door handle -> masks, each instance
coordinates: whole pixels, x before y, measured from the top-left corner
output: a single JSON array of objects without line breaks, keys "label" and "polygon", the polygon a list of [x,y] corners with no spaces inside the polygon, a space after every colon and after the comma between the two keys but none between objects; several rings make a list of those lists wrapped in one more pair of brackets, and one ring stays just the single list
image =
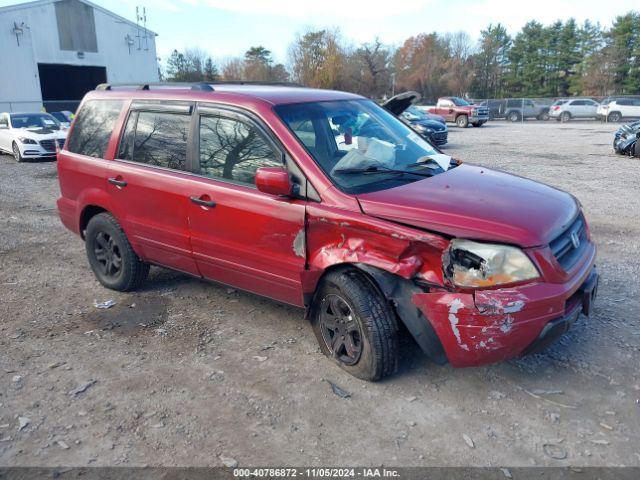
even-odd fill
[{"label": "door handle", "polygon": [[193,197],[190,197],[191,202],[192,202],[199,205],[209,207],[215,207],[217,203],[212,200],[206,200],[198,197],[192,196]]},{"label": "door handle", "polygon": [[123,180],[119,180],[116,178],[109,178],[108,181],[109,183],[114,185],[120,188],[126,187],[127,186],[127,182]]}]

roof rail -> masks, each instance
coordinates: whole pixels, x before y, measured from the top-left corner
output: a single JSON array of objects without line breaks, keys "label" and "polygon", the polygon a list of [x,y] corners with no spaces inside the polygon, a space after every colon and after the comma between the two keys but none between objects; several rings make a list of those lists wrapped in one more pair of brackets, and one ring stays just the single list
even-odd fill
[{"label": "roof rail", "polygon": [[193,90],[206,91],[214,91],[213,87],[208,82],[198,82],[194,83],[188,82],[157,82],[155,83],[144,83],[140,84],[136,83],[116,83],[112,84],[108,83],[103,83],[96,86],[95,90],[102,91],[109,91],[115,88],[134,88],[138,90],[149,90],[153,87],[180,87],[189,88]]},{"label": "roof rail", "polygon": [[305,86],[301,84],[295,82],[279,81],[256,81],[234,80],[228,81],[214,81],[209,83],[213,85],[254,85],[261,86],[259,85],[268,86],[284,86],[304,88]]},{"label": "roof rail", "polygon": [[283,86],[303,88],[305,86],[298,83],[292,82],[283,82],[253,81],[233,80],[231,81],[197,82],[167,82],[145,83],[103,83],[96,86],[95,90],[106,91],[112,90],[116,88],[134,88],[138,90],[149,90],[153,87],[177,87],[190,88],[191,90],[206,91],[214,91],[213,85],[245,85],[268,86]]}]

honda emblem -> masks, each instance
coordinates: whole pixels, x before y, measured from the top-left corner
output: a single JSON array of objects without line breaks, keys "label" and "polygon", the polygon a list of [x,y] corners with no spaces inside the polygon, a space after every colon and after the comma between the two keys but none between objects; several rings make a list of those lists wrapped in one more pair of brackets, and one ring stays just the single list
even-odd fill
[{"label": "honda emblem", "polygon": [[574,248],[577,249],[579,248],[581,241],[580,243],[580,239],[577,233],[576,232],[572,232],[570,237]]}]

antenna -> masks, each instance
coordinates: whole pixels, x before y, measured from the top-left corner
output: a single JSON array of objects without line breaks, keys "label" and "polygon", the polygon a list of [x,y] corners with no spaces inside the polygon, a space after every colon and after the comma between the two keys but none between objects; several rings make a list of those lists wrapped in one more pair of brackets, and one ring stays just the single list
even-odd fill
[{"label": "antenna", "polygon": [[148,42],[147,19],[146,14],[146,7],[142,7],[143,15],[143,23],[144,33],[145,47],[145,51],[149,51]]},{"label": "antenna", "polygon": [[141,44],[140,25],[141,17],[138,6],[136,6],[136,37],[138,40],[138,46],[137,50],[141,50]]}]

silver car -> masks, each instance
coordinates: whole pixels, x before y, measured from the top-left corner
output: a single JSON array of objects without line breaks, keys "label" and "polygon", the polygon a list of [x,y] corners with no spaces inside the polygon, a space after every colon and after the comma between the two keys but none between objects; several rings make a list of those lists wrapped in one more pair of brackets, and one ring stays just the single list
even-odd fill
[{"label": "silver car", "polygon": [[575,118],[591,118],[595,119],[597,116],[597,109],[599,105],[596,101],[588,98],[576,98],[578,99],[560,100],[553,104],[549,111],[550,118],[565,122]]}]

